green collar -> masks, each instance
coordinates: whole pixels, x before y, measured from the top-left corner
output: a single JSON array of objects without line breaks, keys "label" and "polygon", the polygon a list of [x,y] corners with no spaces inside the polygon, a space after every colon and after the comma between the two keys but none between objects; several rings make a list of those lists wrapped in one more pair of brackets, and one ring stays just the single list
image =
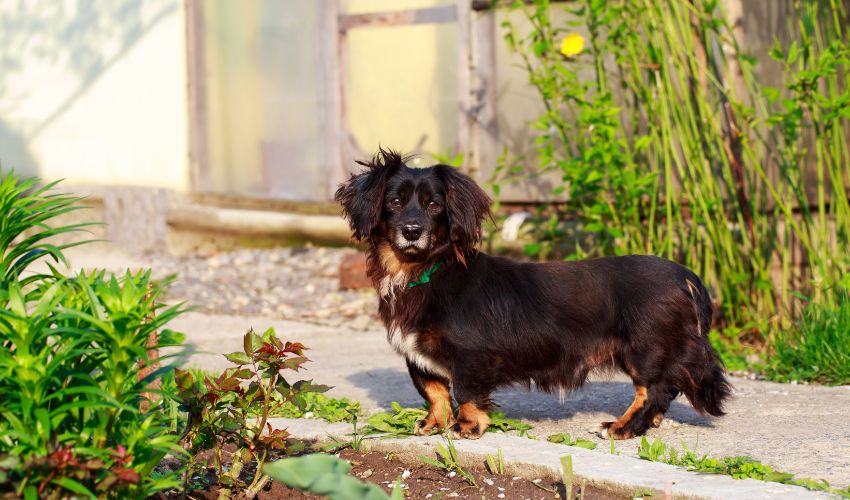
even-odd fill
[{"label": "green collar", "polygon": [[438,260],[433,266],[428,269],[420,276],[418,280],[408,282],[407,288],[412,288],[419,285],[426,284],[430,282],[431,276],[442,264],[442,260]]}]

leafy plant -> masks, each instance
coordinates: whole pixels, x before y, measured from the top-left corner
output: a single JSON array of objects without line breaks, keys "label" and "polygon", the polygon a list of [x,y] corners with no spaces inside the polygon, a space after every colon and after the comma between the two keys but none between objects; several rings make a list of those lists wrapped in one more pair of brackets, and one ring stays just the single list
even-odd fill
[{"label": "leafy plant", "polygon": [[842,289],[837,289],[827,293],[833,293],[832,304],[811,303],[806,306],[794,327],[781,332],[771,341],[773,355],[765,372],[776,381],[803,380],[835,385],[850,384],[850,293]]},{"label": "leafy plant", "polygon": [[454,442],[449,436],[445,436],[446,446],[438,442],[436,445],[436,453],[439,460],[423,456],[418,456],[419,460],[425,463],[442,469],[449,473],[455,472],[465,479],[470,486],[478,487],[473,475],[464,469],[460,464],[458,458],[458,454]]},{"label": "leafy plant", "polygon": [[591,450],[597,447],[596,443],[592,441],[584,439],[573,439],[569,433],[560,433],[551,435],[547,439],[547,441],[554,443],[562,444]]},{"label": "leafy plant", "polygon": [[375,484],[361,482],[348,474],[351,467],[350,463],[337,457],[321,454],[313,454],[302,457],[285,458],[263,466],[263,473],[280,482],[292,488],[327,497],[332,500],[400,500],[404,498],[399,482],[397,481],[390,496]]},{"label": "leafy plant", "polygon": [[[283,404],[271,411],[270,416],[290,418],[316,418],[331,422],[350,422],[363,412],[359,401],[353,401],[346,398],[333,398],[317,392],[307,392],[297,396],[302,400],[299,404],[289,401],[284,401]],[[282,396],[275,394],[276,402]]]},{"label": "leafy plant", "polygon": [[378,412],[370,416],[367,421],[374,431],[398,435],[413,435],[414,427],[416,421],[423,418],[427,415],[427,410],[416,408],[404,408],[396,402],[391,402],[391,412]]},{"label": "leafy plant", "polygon": [[[781,88],[767,87],[756,78],[754,59],[744,53],[718,0],[682,2],[675,0],[587,0],[562,4],[570,20],[565,24],[552,22],[552,10],[559,7],[546,0],[512,3],[510,9],[530,24],[530,30],[520,30],[516,14],[507,15],[503,23],[505,43],[526,70],[529,83],[537,92],[544,109],[536,122],[535,161],[507,156],[495,174],[492,187],[498,197],[502,181],[553,173],[563,181],[554,184],[552,195],[567,199],[566,203],[541,207],[533,220],[535,240],[525,248],[529,254],[541,258],[650,253],[683,262],[705,278],[719,297],[718,326],[727,330],[714,339],[726,343],[731,360],[753,346],[762,348],[767,335],[789,325],[798,310],[793,291],[815,291],[814,303],[830,301],[817,291],[840,282],[850,266],[850,208],[846,194],[850,152],[846,139],[850,126],[850,100],[843,89],[850,72],[850,43],[847,14],[841,0],[795,2],[789,17],[790,45],[770,51],[784,69]],[[575,40],[587,32],[586,48]],[[777,262],[780,276],[771,276]],[[558,52],[562,41],[570,50]]]},{"label": "leafy plant", "polygon": [[850,498],[850,491],[833,488],[825,480],[795,479],[793,474],[773,470],[769,465],[763,464],[747,456],[740,456],[717,458],[696,454],[696,444],[692,451],[683,443],[681,452],[673,447],[669,446],[659,439],[655,439],[651,444],[644,435],[638,450],[638,457],[650,461],[660,462],[683,467],[696,472],[728,475],[736,479],[750,478],[765,481],[802,486],[808,489],[819,491],[825,491]]},{"label": "leafy plant", "polygon": [[570,455],[565,455],[560,457],[562,477],[565,487],[567,500],[572,500],[573,480],[574,482],[572,458]]},{"label": "leafy plant", "polygon": [[494,458],[490,453],[486,454],[485,459],[490,472],[495,475],[501,475],[505,474],[505,467],[503,453],[500,447],[497,451],[497,457]]},{"label": "leafy plant", "polygon": [[[391,412],[377,412],[369,417],[368,422],[372,429],[368,432],[378,432],[399,435],[413,435],[415,422],[427,415],[427,410],[418,408],[405,408],[396,402],[391,402]],[[515,430],[523,437],[533,427],[521,421],[505,417],[504,412],[488,412],[491,423],[486,432],[506,432]]]},{"label": "leafy plant", "polygon": [[159,302],[165,283],[152,280],[148,271],[116,277],[100,271],[68,278],[46,261],[46,270],[34,272],[31,266],[44,258],[67,264],[63,250],[83,242],[58,244],[55,237],[86,228],[92,224],[55,225],[55,218],[79,208],[78,198],[52,192],[55,183],[39,187],[37,179],[23,180],[7,173],[0,180],[0,379],[0,490],[24,498],[57,498],[69,496],[143,498],[178,484],[177,473],[153,475],[152,470],[168,454],[180,455],[173,404],[174,394],[165,382],[159,390],[150,385],[169,376],[169,365],[156,370],[154,365],[169,356],[149,356],[161,348],[180,345],[183,336],[163,327],[185,310],[179,305],[167,307]]},{"label": "leafy plant", "polygon": [[[214,465],[220,482],[227,495],[235,489],[244,488],[247,495],[255,495],[270,479],[262,473],[264,463],[273,451],[290,454],[304,450],[303,444],[289,439],[289,435],[284,429],[273,429],[267,421],[272,413],[289,402],[304,410],[304,393],[326,391],[330,387],[314,384],[307,379],[290,384],[281,372],[285,370],[297,371],[308,360],[303,353],[306,348],[300,343],[282,342],[271,328],[260,335],[250,329],[243,337],[243,350],[225,355],[234,366],[223,371],[217,377],[206,376],[201,386],[188,371],[176,370],[182,409],[188,413],[188,428],[183,442],[193,457],[205,449],[213,449]],[[256,472],[248,483],[241,479],[245,464],[251,461],[257,462]],[[229,469],[224,470],[222,456],[227,444],[236,446]]]}]

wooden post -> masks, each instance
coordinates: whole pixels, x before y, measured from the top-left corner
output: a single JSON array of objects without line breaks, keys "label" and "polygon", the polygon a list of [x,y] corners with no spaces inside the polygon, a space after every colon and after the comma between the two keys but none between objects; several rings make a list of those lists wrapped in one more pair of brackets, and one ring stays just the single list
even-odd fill
[{"label": "wooden post", "polygon": [[495,168],[497,160],[501,152],[498,134],[497,103],[496,31],[495,8],[477,13],[473,25],[474,39],[473,55],[474,94],[476,99],[472,133],[473,135],[472,145],[474,152],[477,180],[481,183],[488,181]]},{"label": "wooden post", "polygon": [[471,72],[471,7],[470,0],[457,0],[456,7],[457,34],[458,38],[457,48],[458,52],[457,68],[458,86],[458,151],[464,154],[464,163],[469,174],[474,176],[478,168],[477,159],[471,146],[472,140],[472,130],[474,119],[472,115],[473,99],[470,80]]},{"label": "wooden post", "polygon": [[319,132],[324,146],[318,151],[320,166],[324,173],[325,183],[323,187],[325,191],[322,195],[324,200],[330,200],[339,184],[345,179],[347,165],[343,156],[342,110],[342,90],[341,73],[342,69],[339,51],[339,37],[338,20],[340,7],[338,0],[321,0],[319,8],[320,24],[318,46],[318,60],[321,67],[319,74]]},{"label": "wooden post", "polygon": [[186,0],[185,9],[186,21],[188,108],[188,131],[190,182],[190,189],[195,192],[208,190],[210,179],[209,171],[207,95],[206,90],[206,68],[204,34],[204,0]]}]

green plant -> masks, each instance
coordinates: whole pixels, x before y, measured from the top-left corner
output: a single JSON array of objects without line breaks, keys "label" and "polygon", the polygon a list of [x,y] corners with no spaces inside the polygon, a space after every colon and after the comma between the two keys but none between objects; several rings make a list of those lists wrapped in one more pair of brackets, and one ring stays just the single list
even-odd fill
[{"label": "green plant", "polygon": [[[79,208],[79,199],[50,191],[56,183],[40,187],[35,179],[24,181],[10,174],[0,175],[0,395],[0,490],[23,498],[98,497],[143,498],[178,484],[178,473],[151,474],[166,454],[180,455],[172,390],[166,382],[172,367],[153,368],[168,356],[153,357],[149,353],[180,344],[183,336],[163,327],[185,309],[180,305],[167,307],[159,302],[165,282],[154,282],[147,271],[115,277],[100,271],[68,278],[47,261],[44,270],[35,270],[30,266],[45,258],[67,264],[62,250],[81,243],[58,244],[55,237],[85,228],[92,224],[55,225],[54,218]],[[161,390],[150,386],[157,379],[163,382]]]},{"label": "green plant", "polygon": [[596,443],[592,441],[584,439],[573,439],[569,433],[560,433],[551,435],[547,439],[547,441],[554,443],[562,444],[591,450],[596,448]]},{"label": "green plant", "polygon": [[[307,392],[297,396],[302,400],[299,404],[289,401],[284,401],[283,404],[271,411],[270,416],[290,418],[318,418],[330,422],[350,422],[363,412],[360,403],[346,398],[333,398],[317,392]],[[280,394],[275,394],[275,400],[281,398]]]},{"label": "green plant", "polygon": [[793,474],[773,470],[769,465],[763,464],[747,456],[740,456],[717,458],[696,454],[697,445],[691,450],[682,442],[682,452],[670,446],[659,439],[655,439],[651,444],[644,435],[638,450],[638,457],[650,461],[660,462],[683,467],[696,472],[728,475],[736,479],[750,478],[765,481],[802,486],[808,489],[819,491],[825,491],[850,498],[850,491],[833,488],[825,480],[795,479]]},{"label": "green plant", "polygon": [[487,453],[485,457],[486,463],[491,474],[496,475],[501,475],[505,474],[505,467],[503,453],[500,447],[497,451],[497,457],[494,458],[491,454]]},{"label": "green plant", "polygon": [[[288,402],[296,404],[303,412],[304,392],[324,392],[330,387],[314,384],[307,379],[290,384],[282,374],[283,370],[297,371],[308,360],[303,353],[306,348],[300,343],[282,342],[271,328],[260,335],[250,329],[243,337],[243,350],[225,355],[234,366],[223,371],[217,377],[206,376],[202,387],[190,372],[180,370],[176,372],[182,409],[188,413],[188,427],[183,441],[193,457],[203,450],[212,449],[219,482],[227,494],[244,487],[247,495],[255,495],[270,479],[262,473],[263,465],[273,451],[291,454],[305,449],[302,443],[289,439],[289,434],[284,429],[274,429],[266,421],[274,411]],[[227,444],[236,446],[229,469],[224,470],[222,456]],[[249,483],[242,480],[245,464],[251,461],[258,465]],[[183,483],[188,480],[188,471]]]},{"label": "green plant", "polygon": [[[728,358],[735,359],[752,346],[763,347],[766,336],[789,324],[797,309],[792,291],[816,291],[837,284],[850,267],[850,205],[846,196],[847,168],[850,163],[850,100],[843,88],[850,73],[850,43],[847,14],[840,0],[794,2],[788,24],[793,42],[770,53],[784,69],[781,88],[769,88],[756,79],[755,60],[743,52],[719,1],[587,0],[562,4],[569,20],[565,25],[553,22],[549,0],[529,2],[513,2],[503,24],[506,44],[526,69],[530,85],[537,91],[544,109],[537,121],[534,164],[507,156],[495,174],[492,187],[498,197],[501,183],[515,177],[554,173],[563,181],[554,185],[553,195],[568,195],[564,205],[541,207],[535,219],[535,240],[525,250],[538,258],[653,253],[682,262],[702,275],[720,298],[717,325],[727,330],[714,338],[728,343]],[[559,41],[578,27],[588,35],[588,49],[558,53]],[[530,31],[520,31],[514,12],[530,24]],[[814,302],[828,302],[828,297],[816,294]],[[776,280],[771,274],[774,262],[780,271]]]},{"label": "green plant", "polygon": [[850,293],[843,289],[836,289],[827,293],[834,294],[830,304],[809,303],[803,310],[800,318],[792,328],[780,332],[771,340],[772,356],[765,372],[772,378],[779,381],[803,380],[835,385],[850,384]]},{"label": "green plant", "polygon": [[[391,412],[378,412],[370,416],[368,420],[371,429],[367,431],[373,433],[377,432],[398,435],[413,435],[414,427],[416,421],[423,418],[427,415],[427,410],[416,408],[405,408],[396,402],[391,402]],[[505,432],[515,430],[522,436],[526,435],[531,426],[519,420],[508,418],[501,412],[488,412],[491,423],[486,432]]]},{"label": "green plant", "polygon": [[445,436],[446,446],[441,443],[436,443],[436,453],[439,460],[423,456],[418,456],[419,460],[425,463],[442,469],[449,473],[453,471],[465,479],[470,486],[478,487],[473,475],[464,469],[459,463],[457,450],[453,441],[449,436]]},{"label": "green plant", "polygon": [[560,457],[562,477],[565,486],[566,496],[567,500],[572,500],[573,479],[574,481],[572,458],[570,455],[565,455]]},{"label": "green plant", "polygon": [[292,488],[324,496],[332,500],[401,500],[404,496],[399,482],[397,480],[390,497],[375,484],[361,482],[348,474],[351,467],[350,463],[337,457],[320,454],[312,454],[307,456],[282,459],[268,464],[263,467],[263,473],[278,481],[283,483]]}]

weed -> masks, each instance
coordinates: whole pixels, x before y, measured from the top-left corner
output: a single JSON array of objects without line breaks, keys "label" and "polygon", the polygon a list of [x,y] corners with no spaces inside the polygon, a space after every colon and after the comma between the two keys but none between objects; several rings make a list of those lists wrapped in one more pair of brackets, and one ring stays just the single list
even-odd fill
[{"label": "weed", "polygon": [[[353,401],[346,398],[333,398],[321,393],[309,392],[298,396],[301,401],[297,404],[292,401],[285,401],[271,412],[270,416],[290,418],[316,418],[331,422],[351,422],[354,417],[363,413],[359,401]],[[276,402],[282,397],[276,393],[275,398]]]},{"label": "weed", "polygon": [[572,500],[573,474],[573,470],[572,457],[569,455],[565,455],[560,457],[562,477],[565,487],[567,500]]},{"label": "weed", "polygon": [[584,439],[573,439],[569,433],[560,433],[551,435],[546,440],[550,442],[592,450],[596,448],[597,444],[592,441]]},{"label": "weed", "polygon": [[748,478],[771,482],[801,486],[811,490],[824,491],[850,498],[850,490],[842,490],[831,487],[825,480],[795,479],[793,474],[773,470],[769,465],[763,464],[747,456],[739,456],[718,458],[710,457],[706,455],[700,456],[696,453],[697,443],[691,451],[683,442],[681,452],[665,443],[659,439],[655,439],[651,444],[644,435],[638,450],[638,456],[642,459],[684,467],[689,470],[704,473],[728,475],[736,479]]},{"label": "weed", "polygon": [[778,381],[803,380],[835,385],[850,384],[850,293],[843,289],[835,289],[825,293],[831,294],[832,304],[811,303],[806,306],[794,328],[780,332],[771,342],[773,354],[765,371],[769,377]]},{"label": "weed", "polygon": [[[371,428],[366,433],[386,433],[394,435],[413,435],[415,422],[427,415],[427,410],[420,408],[405,408],[396,402],[391,402],[391,412],[379,412],[369,416],[368,423]],[[491,423],[486,432],[505,432],[514,430],[518,432],[520,436],[525,436],[532,427],[522,421],[505,417],[503,412],[489,412]]]},{"label": "weed", "polygon": [[497,457],[494,458],[490,453],[486,454],[486,463],[491,474],[496,475],[503,475],[505,472],[505,467],[503,453],[500,447],[497,451]]},{"label": "weed", "polygon": [[470,486],[477,487],[477,484],[472,474],[463,469],[458,460],[458,454],[453,440],[449,436],[445,436],[446,446],[441,443],[437,443],[436,450],[439,460],[419,455],[418,458],[425,463],[442,469],[448,472],[455,472],[465,479]]}]

